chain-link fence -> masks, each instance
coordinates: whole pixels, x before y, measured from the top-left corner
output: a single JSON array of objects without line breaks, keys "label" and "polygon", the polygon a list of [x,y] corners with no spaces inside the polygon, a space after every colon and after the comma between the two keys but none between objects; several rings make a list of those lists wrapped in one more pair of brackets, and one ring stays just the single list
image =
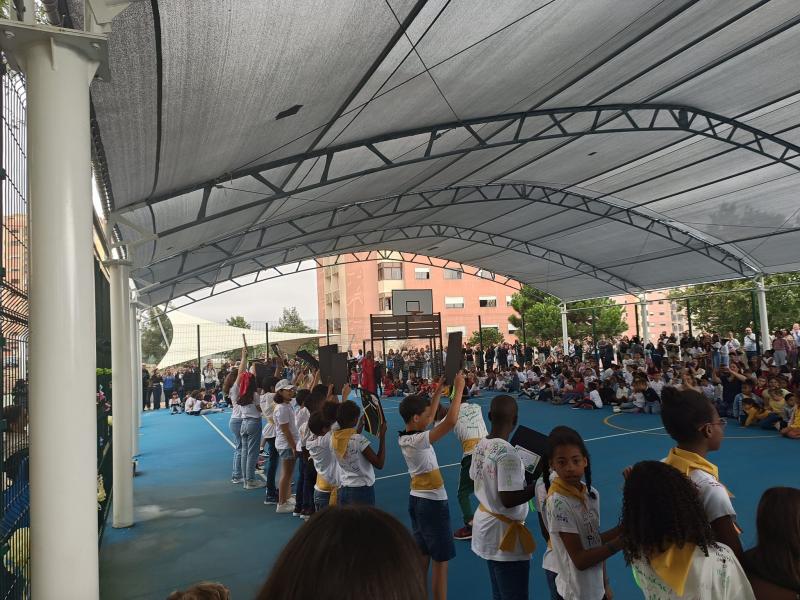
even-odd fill
[{"label": "chain-link fence", "polygon": [[27,369],[28,347],[28,275],[29,271],[26,148],[26,117],[25,82],[22,74],[7,71],[4,64],[0,64],[2,85],[0,114],[2,118],[2,159],[0,217],[0,243],[2,247],[2,269],[0,273],[0,340],[2,344],[2,445],[1,449],[3,498],[0,507],[0,596],[6,599],[28,598],[30,535],[28,449],[28,374]]}]

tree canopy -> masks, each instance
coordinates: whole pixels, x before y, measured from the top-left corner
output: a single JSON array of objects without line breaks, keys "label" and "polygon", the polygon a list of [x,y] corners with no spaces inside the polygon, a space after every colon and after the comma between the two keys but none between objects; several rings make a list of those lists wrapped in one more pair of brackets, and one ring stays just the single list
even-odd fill
[{"label": "tree canopy", "polygon": [[[145,318],[142,325],[141,336],[141,342],[142,358],[143,362],[151,364],[157,364],[164,357],[173,338],[173,328],[170,320],[161,308],[153,308],[145,313]],[[160,328],[163,327],[167,340],[165,341]],[[161,323],[161,327],[159,325],[159,319]]]},{"label": "tree canopy", "polygon": [[277,326],[272,328],[274,331],[292,333],[313,333],[315,330],[307,325],[303,320],[295,306],[293,306],[288,308],[284,307]]},{"label": "tree canopy", "polygon": [[[751,326],[756,330],[760,330],[757,303],[754,308],[752,291],[755,286],[751,280],[737,280],[691,286],[671,292],[670,297],[685,306],[687,301],[681,297],[699,294],[715,294],[689,298],[694,332],[705,331],[726,334],[729,330],[741,335],[745,327]],[[780,328],[790,328],[800,314],[800,285],[771,289],[766,292],[768,319],[771,329]],[[766,287],[796,283],[800,284],[800,273],[786,273],[765,277]]]},{"label": "tree canopy", "polygon": [[251,325],[247,322],[243,316],[233,316],[226,319],[226,325],[239,328],[250,329]]},{"label": "tree canopy", "polygon": [[[496,345],[504,343],[504,338],[502,332],[496,328],[486,328],[482,328],[483,338],[483,347],[487,348],[491,345]],[[475,330],[467,342],[469,344],[475,346],[481,344],[481,335],[479,330]]]},{"label": "tree canopy", "polygon": [[[530,286],[525,286],[512,296],[511,304],[517,314],[510,316],[508,321],[518,328],[516,335],[522,341],[522,313],[525,317],[525,343],[534,344],[547,340],[559,341],[562,335],[560,302],[557,298]],[[568,303],[567,308],[568,335],[574,339],[580,339],[593,334],[591,307],[595,307],[595,326],[598,339],[600,335],[612,336],[618,335],[628,329],[623,317],[625,308],[607,297]]]}]

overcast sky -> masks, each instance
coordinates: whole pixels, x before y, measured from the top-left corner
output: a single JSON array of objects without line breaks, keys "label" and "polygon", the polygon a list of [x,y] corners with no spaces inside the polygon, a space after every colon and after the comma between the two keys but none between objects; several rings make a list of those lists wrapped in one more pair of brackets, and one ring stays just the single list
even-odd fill
[{"label": "overcast sky", "polygon": [[271,323],[277,322],[282,312],[283,307],[295,306],[304,320],[315,326],[318,319],[317,306],[316,271],[312,270],[266,281],[222,294],[191,305],[181,310],[187,313],[216,322],[224,322],[229,316],[241,315],[250,323],[267,321]]}]

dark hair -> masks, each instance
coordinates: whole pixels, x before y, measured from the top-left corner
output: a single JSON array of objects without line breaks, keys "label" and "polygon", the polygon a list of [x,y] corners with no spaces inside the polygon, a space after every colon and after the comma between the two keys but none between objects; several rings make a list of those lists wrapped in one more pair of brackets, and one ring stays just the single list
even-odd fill
[{"label": "dark hair", "polygon": [[230,600],[230,590],[222,584],[213,582],[201,582],[193,585],[185,590],[174,592],[168,596],[167,600]]},{"label": "dark hair", "polygon": [[229,393],[230,389],[235,382],[238,376],[238,369],[235,367],[231,369],[231,370],[226,377],[223,383],[223,391],[226,395]]},{"label": "dark hair", "polygon": [[317,394],[321,394],[325,397],[327,397],[328,386],[325,385],[325,384],[317,383],[311,390],[312,393]]},{"label": "dark hair", "polygon": [[766,580],[800,593],[800,562],[797,558],[800,554],[800,489],[787,487],[773,487],[764,492],[758,505],[756,521],[757,529],[757,546],[746,553],[745,564],[746,568]]},{"label": "dark hair", "polygon": [[549,462],[557,447],[572,445],[578,447],[587,461],[584,473],[584,477],[586,484],[589,496],[594,499],[596,495],[592,490],[591,462],[589,453],[582,438],[578,432],[571,428],[564,426],[557,426],[550,432],[547,442],[547,454],[543,459],[544,464],[543,477],[546,489],[549,490],[550,484],[550,469]]},{"label": "dark hair", "polygon": [[692,442],[700,437],[699,429],[705,424],[714,420],[715,408],[709,399],[700,392],[690,389],[679,390],[670,386],[662,389],[661,404],[661,420],[668,434],[679,443]]},{"label": "dark hair", "polygon": [[337,419],[337,415],[339,404],[335,402],[324,402],[320,410],[325,420],[329,424],[333,424]]},{"label": "dark hair", "polygon": [[647,558],[665,551],[672,544],[682,547],[688,543],[695,544],[707,556],[709,547],[714,545],[714,537],[696,486],[690,479],[673,467],[658,461],[644,461],[636,464],[626,479],[623,492],[623,504],[621,517],[623,552],[626,562]]},{"label": "dark hair", "polygon": [[308,421],[308,428],[314,435],[319,436],[324,435],[323,430],[331,426],[331,421],[326,420],[325,416],[320,410],[311,414]]},{"label": "dark hair", "polygon": [[[364,598],[379,598],[383,600],[418,600],[426,597],[426,582],[419,556],[419,550],[407,529],[392,516],[376,508],[364,506],[333,506],[316,513],[289,541],[274,564],[271,573],[257,596],[257,600],[298,599],[314,598],[318,600],[360,600]],[[324,574],[325,585],[321,585],[318,576]]]},{"label": "dark hair", "polygon": [[751,388],[755,387],[751,379],[746,379],[742,381],[741,382],[741,386],[747,386]]},{"label": "dark hair", "polygon": [[408,423],[414,416],[422,414],[430,404],[430,399],[425,395],[412,394],[404,398],[399,405],[399,413],[404,423]]},{"label": "dark hair", "polygon": [[354,401],[348,400],[338,404],[336,415],[336,420],[341,428],[345,428],[354,426],[360,416],[361,412],[357,404]]},{"label": "dark hair", "polygon": [[297,405],[303,408],[310,397],[311,393],[310,390],[304,388],[297,390],[295,398]]}]

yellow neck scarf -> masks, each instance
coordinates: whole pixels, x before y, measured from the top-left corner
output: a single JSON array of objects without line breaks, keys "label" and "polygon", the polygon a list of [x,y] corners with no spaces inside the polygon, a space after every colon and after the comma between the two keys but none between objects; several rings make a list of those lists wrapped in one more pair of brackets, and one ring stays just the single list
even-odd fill
[{"label": "yellow neck scarf", "polygon": [[414,476],[411,479],[411,490],[436,490],[445,486],[439,469],[437,468],[432,471]]},{"label": "yellow neck scarf", "polygon": [[670,546],[666,551],[653,557],[649,561],[651,566],[661,579],[665,583],[679,596],[683,596],[686,581],[691,565],[696,544],[686,543],[682,548],[675,545]]},{"label": "yellow neck scarf", "polygon": [[346,451],[349,440],[356,432],[356,428],[348,428],[346,429],[340,429],[332,432],[332,446],[337,456],[341,458],[343,457]]},{"label": "yellow neck scarf", "polygon": [[577,499],[585,504],[588,493],[586,485],[582,483],[580,488],[576,488],[567,484],[560,478],[557,478],[550,482],[550,486],[548,492],[548,497],[556,493]]},{"label": "yellow neck scarf", "polygon": [[474,449],[480,441],[480,438],[470,438],[462,441],[462,447],[464,453],[470,453],[474,451]]},{"label": "yellow neck scarf", "polygon": [[316,481],[316,485],[321,491],[330,493],[329,501],[329,505],[333,506],[337,504],[338,493],[338,489],[330,484],[322,475],[318,473]]},{"label": "yellow neck scarf", "polygon": [[675,447],[671,449],[664,462],[688,476],[692,470],[700,470],[710,474],[719,482],[719,478],[718,467],[704,458],[695,453]]},{"label": "yellow neck scarf", "polygon": [[516,550],[518,541],[525,553],[531,554],[535,551],[536,545],[532,535],[525,525],[524,521],[515,521],[504,515],[491,512],[480,503],[478,510],[488,513],[509,527],[500,542],[499,549],[506,552],[513,552]]}]

